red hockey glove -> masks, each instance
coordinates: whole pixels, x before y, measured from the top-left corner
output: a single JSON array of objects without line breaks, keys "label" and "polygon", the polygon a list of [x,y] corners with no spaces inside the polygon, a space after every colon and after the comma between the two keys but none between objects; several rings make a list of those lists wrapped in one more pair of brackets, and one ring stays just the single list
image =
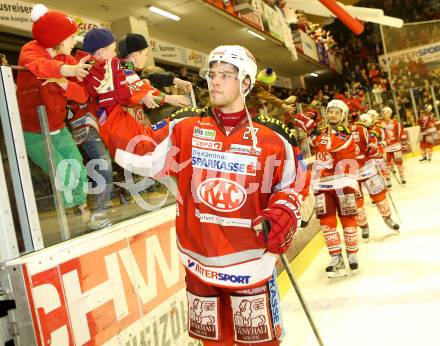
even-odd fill
[{"label": "red hockey glove", "polygon": [[373,157],[377,155],[379,151],[379,147],[374,143],[369,143],[367,147],[367,156],[369,157]]},{"label": "red hockey glove", "polygon": [[[255,230],[259,231],[257,235],[258,240],[265,245],[269,252],[280,254],[285,253],[289,247],[297,228],[299,228],[301,224],[301,217],[299,211],[299,204],[297,201],[293,202],[285,200],[278,200],[268,208],[263,210],[259,216],[252,221],[252,226]],[[264,232],[262,232],[262,223],[264,219],[267,219],[270,223],[271,228],[266,240]]]},{"label": "red hockey glove", "polygon": [[301,128],[302,129],[309,135],[310,135],[317,124],[312,118],[301,113],[296,115],[294,121],[294,125]]},{"label": "red hockey glove", "polygon": [[95,61],[92,65],[92,67],[89,71],[89,74],[83,79],[83,83],[91,96],[98,96],[98,91],[95,89],[97,88],[101,85],[102,81],[105,77],[105,76],[106,71],[104,67],[104,63],[105,62],[99,63]]}]

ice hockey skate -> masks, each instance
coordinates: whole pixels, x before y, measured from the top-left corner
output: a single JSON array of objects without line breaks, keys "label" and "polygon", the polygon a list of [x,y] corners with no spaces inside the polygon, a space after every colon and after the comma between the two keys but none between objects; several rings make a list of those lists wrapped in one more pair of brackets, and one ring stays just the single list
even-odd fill
[{"label": "ice hockey skate", "polygon": [[336,254],[338,255],[333,255],[331,260],[329,264],[326,268],[326,272],[328,277],[331,278],[335,278],[345,276],[347,275],[346,270],[345,263],[343,258],[341,254]]},{"label": "ice hockey skate", "polygon": [[350,268],[353,272],[355,272],[357,271],[359,266],[358,263],[357,257],[355,253],[349,253],[351,254],[347,254],[348,263]]},{"label": "ice hockey skate", "polygon": [[369,227],[363,227],[361,228],[362,234],[362,239],[366,240],[367,242],[369,239]]},{"label": "ice hockey skate", "polygon": [[395,221],[390,218],[384,218],[384,221],[387,226],[391,229],[399,233],[400,233],[399,228],[400,228],[399,224],[395,222]]},{"label": "ice hockey skate", "polygon": [[386,178],[386,186],[387,188],[391,188],[392,186],[391,179],[390,178]]}]

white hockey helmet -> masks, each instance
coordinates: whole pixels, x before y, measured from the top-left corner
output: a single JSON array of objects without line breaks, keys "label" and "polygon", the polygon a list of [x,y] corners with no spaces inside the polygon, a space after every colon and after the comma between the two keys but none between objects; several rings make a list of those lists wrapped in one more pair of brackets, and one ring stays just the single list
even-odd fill
[{"label": "white hockey helmet", "polygon": [[393,112],[393,110],[389,107],[387,106],[383,108],[383,113],[390,113],[391,116]]},{"label": "white hockey helmet", "polygon": [[379,113],[375,110],[373,109],[369,109],[371,110],[368,110],[367,114],[371,116],[372,120],[373,121],[374,121],[379,118]]},{"label": "white hockey helmet", "polygon": [[369,114],[370,110],[368,113],[361,114],[359,118],[359,122],[363,124],[364,126],[369,127],[374,124],[374,118],[370,112]]},{"label": "white hockey helmet", "polygon": [[425,104],[424,106],[424,110],[426,113],[430,113],[431,112],[433,108],[431,104]]},{"label": "white hockey helmet", "polygon": [[336,108],[341,109],[343,118],[341,122],[342,122],[347,119],[349,111],[349,109],[347,105],[344,101],[337,99],[333,99],[327,104],[326,113],[327,115],[330,108]]},{"label": "white hockey helmet", "polygon": [[251,85],[246,94],[251,90],[255,83],[257,71],[257,66],[256,61],[252,54],[245,48],[241,46],[235,45],[228,45],[224,46],[220,46],[211,51],[208,57],[207,68],[201,70],[200,72],[201,78],[208,79],[208,75],[211,64],[217,61],[231,64],[238,69],[238,79],[242,82],[247,76],[251,81]]}]

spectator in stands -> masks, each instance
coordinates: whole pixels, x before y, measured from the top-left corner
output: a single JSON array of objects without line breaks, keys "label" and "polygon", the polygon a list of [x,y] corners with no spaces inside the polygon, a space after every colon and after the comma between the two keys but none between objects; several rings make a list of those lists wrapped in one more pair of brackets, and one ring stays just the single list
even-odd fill
[{"label": "spectator in stands", "polygon": [[268,68],[261,70],[257,75],[256,81],[254,87],[251,92],[249,99],[249,106],[248,106],[250,110],[257,111],[262,108],[266,103],[280,109],[287,113],[292,113],[295,111],[295,107],[292,103],[296,101],[294,99],[284,100],[280,99],[274,95],[271,90],[272,86],[275,82],[277,78],[275,71],[269,67]]},{"label": "spectator in stands", "polygon": [[0,66],[6,66],[8,65],[8,61],[6,57],[6,55],[1,53],[0,56]]},{"label": "spectator in stands", "polygon": [[83,159],[64,122],[67,115],[66,108],[68,99],[82,104],[87,101],[88,94],[84,86],[77,81],[87,76],[90,65],[85,64],[83,60],[78,63],[70,54],[76,42],[74,38],[78,28],[73,20],[63,13],[48,10],[44,5],[39,4],[34,6],[31,15],[33,23],[32,28],[32,33],[34,40],[24,45],[21,50],[18,64],[26,69],[19,71],[17,79],[17,96],[23,128],[25,144],[29,158],[48,174],[53,174],[49,170],[46,154],[45,142],[40,124],[36,106],[45,105],[48,121],[48,129],[53,146],[53,159],[57,172],[56,177],[58,186],[62,187],[62,196],[65,207],[77,207],[82,215],[83,222],[88,222],[90,218],[90,213],[86,204],[87,196],[84,190],[84,184],[87,184],[87,174],[83,163]]},{"label": "spectator in stands", "polygon": [[179,68],[179,77],[180,79],[185,81],[189,81],[189,79],[187,67],[183,66]]},{"label": "spectator in stands", "polygon": [[[92,161],[93,165],[89,165],[94,171],[97,165],[97,171],[104,180],[100,179],[93,179],[92,191],[96,190],[96,201],[95,210],[91,218],[90,226],[97,229],[110,225],[110,221],[107,216],[107,208],[111,202],[111,198],[113,186],[113,181],[112,160],[102,140],[99,132],[98,115],[101,111],[95,97],[90,97],[85,104],[71,103],[71,111],[68,123],[71,129],[74,140]],[[116,57],[116,45],[115,38],[110,30],[103,28],[94,28],[85,35],[83,43],[84,51],[77,51],[76,55],[77,59],[81,58],[90,54],[89,63],[96,63],[97,61],[110,60]],[[94,174],[93,170],[89,175]]]}]

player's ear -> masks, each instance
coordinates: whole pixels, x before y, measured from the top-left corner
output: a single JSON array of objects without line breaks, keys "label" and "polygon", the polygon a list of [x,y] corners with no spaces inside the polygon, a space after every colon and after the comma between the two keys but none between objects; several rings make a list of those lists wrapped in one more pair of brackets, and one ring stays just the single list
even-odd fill
[{"label": "player's ear", "polygon": [[245,94],[247,94],[245,93],[249,90],[251,83],[251,82],[250,78],[246,77],[243,81],[241,87],[242,93]]}]

